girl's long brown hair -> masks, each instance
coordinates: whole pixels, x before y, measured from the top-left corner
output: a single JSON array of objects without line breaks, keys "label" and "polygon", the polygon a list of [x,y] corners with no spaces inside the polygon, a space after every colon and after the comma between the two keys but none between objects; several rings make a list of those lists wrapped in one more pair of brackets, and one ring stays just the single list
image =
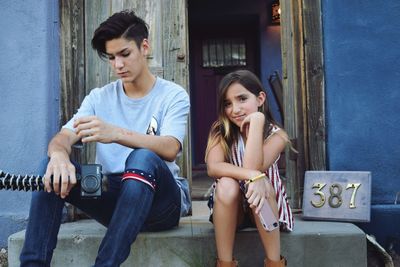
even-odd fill
[{"label": "girl's long brown hair", "polygon": [[[232,83],[238,83],[255,95],[258,96],[260,92],[265,91],[259,79],[251,72],[247,70],[239,70],[230,73],[224,76],[219,85],[218,92],[218,119],[213,124],[209,134],[205,156],[205,161],[207,161],[208,153],[215,145],[220,144],[224,152],[225,161],[229,161],[231,153],[232,144],[236,142],[237,140],[240,129],[228,119],[225,113],[224,103],[227,90]],[[273,125],[278,125],[276,121],[273,119],[272,114],[269,109],[267,98],[259,109],[265,116],[264,139],[270,135]]]}]

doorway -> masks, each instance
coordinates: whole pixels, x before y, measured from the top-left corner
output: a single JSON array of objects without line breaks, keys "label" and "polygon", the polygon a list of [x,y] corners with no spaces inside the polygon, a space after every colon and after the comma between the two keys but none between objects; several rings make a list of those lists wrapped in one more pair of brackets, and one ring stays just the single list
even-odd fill
[{"label": "doorway", "polygon": [[212,124],[217,118],[217,96],[218,84],[224,75],[238,69],[246,69],[251,71],[259,77],[267,92],[269,104],[273,107],[278,107],[268,84],[268,77],[275,70],[281,71],[282,67],[280,35],[280,25],[271,25],[269,9],[273,0],[259,0],[247,2],[236,0],[222,0],[218,1],[204,0],[189,0],[188,6],[189,53],[190,57],[189,63],[191,102],[191,146],[192,172],[192,199],[206,199],[208,193],[203,190],[213,182],[207,175],[204,157],[207,144],[208,134]]},{"label": "doorway", "polygon": [[190,71],[190,76],[192,107],[191,113],[192,127],[192,163],[193,169],[198,171],[206,169],[204,159],[207,142],[208,134],[212,124],[217,118],[217,105],[218,85],[221,79],[228,73],[238,69],[247,69],[257,74],[259,69],[258,36],[258,24],[256,16],[224,16],[223,20],[216,18],[208,18],[207,21],[201,20],[190,20],[189,27]]},{"label": "doorway", "polygon": [[255,73],[260,79],[267,93],[269,105],[276,120],[282,122],[283,118],[279,112],[277,102],[269,85],[268,78],[276,71],[282,72],[281,41],[280,26],[271,22],[271,7],[274,0],[260,0],[245,2],[238,0],[222,0],[218,1],[204,0],[189,0],[188,7],[189,51],[190,59],[189,63],[191,102],[192,107],[191,112],[191,149],[192,169],[194,174],[198,171],[205,170],[204,156],[209,131],[212,124],[217,118],[217,96],[218,84],[225,74],[238,69],[247,69]]}]

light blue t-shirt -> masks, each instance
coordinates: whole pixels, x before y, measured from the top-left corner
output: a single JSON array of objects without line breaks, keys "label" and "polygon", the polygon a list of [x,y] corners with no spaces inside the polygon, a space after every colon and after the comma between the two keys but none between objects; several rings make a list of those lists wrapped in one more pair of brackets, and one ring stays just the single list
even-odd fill
[{"label": "light blue t-shirt", "polygon": [[[160,136],[171,136],[177,139],[182,146],[185,135],[188,115],[190,106],[189,97],[186,91],[178,85],[172,82],[157,77],[155,85],[147,95],[141,98],[135,99],[130,98],[125,94],[121,80],[110,83],[101,88],[94,88],[84,99],[76,114],[62,127],[75,131],[73,124],[74,120],[83,116],[95,115],[104,121],[113,125],[140,133],[145,134],[152,134]],[[96,144],[96,163],[101,164],[102,168],[104,174],[117,173],[123,173],[126,159],[133,149],[115,143],[105,144],[98,142]],[[186,179],[179,177],[179,166],[174,162],[165,161],[176,180],[178,185],[181,189],[181,215],[186,215],[190,208],[190,200],[188,184]]]}]

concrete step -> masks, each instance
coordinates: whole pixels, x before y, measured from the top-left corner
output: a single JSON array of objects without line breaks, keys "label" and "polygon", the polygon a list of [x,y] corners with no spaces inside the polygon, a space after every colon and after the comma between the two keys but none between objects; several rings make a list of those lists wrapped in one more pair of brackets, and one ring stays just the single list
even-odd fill
[{"label": "concrete step", "polygon": [[191,196],[192,200],[198,201],[199,200],[207,200],[211,192],[211,186],[214,180],[214,179],[211,178],[207,176],[207,173],[205,169],[203,170],[193,170],[192,177],[191,192]]},{"label": "concrete step", "polygon": [[[367,244],[364,232],[351,223],[304,221],[297,215],[295,223],[295,230],[291,233],[281,233],[281,240],[282,254],[286,256],[288,261],[288,266],[307,267],[363,267],[367,266]],[[130,256],[122,266],[131,267],[139,266],[189,267],[197,267],[214,266],[216,252],[213,227],[208,221],[208,212],[205,206],[205,201],[194,204],[193,211],[193,216],[182,219],[179,228],[168,231],[153,233],[141,233],[132,247]],[[105,232],[105,228],[93,220],[83,220],[76,222],[62,224],[58,238],[58,244],[53,257],[52,266],[58,267],[71,266],[91,266],[95,259],[98,247]],[[250,228],[240,231],[237,235],[234,255],[240,261],[240,267],[263,266],[264,253],[261,242],[255,229]],[[10,236],[8,243],[10,267],[19,266],[18,258],[22,247],[25,231],[21,231]]]}]

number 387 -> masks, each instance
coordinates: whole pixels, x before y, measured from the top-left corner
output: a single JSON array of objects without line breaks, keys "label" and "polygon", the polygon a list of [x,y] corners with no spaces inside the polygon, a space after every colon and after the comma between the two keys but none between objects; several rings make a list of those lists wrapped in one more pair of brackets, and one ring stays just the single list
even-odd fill
[{"label": "number 387", "polygon": [[[330,207],[335,208],[339,208],[342,204],[343,200],[342,199],[342,192],[343,190],[341,185],[337,183],[333,183],[329,188],[329,192],[328,203]],[[326,185],[326,183],[320,183],[318,182],[313,184],[312,189],[316,189],[316,190],[313,195],[317,195],[320,198],[318,202],[311,201],[311,204],[316,208],[320,208],[324,205],[326,201],[326,197],[324,192],[322,190]],[[356,208],[355,204],[355,200],[357,191],[361,185],[361,183],[348,183],[346,187],[346,190],[351,189],[353,189],[349,205],[349,208],[352,209]]]}]

